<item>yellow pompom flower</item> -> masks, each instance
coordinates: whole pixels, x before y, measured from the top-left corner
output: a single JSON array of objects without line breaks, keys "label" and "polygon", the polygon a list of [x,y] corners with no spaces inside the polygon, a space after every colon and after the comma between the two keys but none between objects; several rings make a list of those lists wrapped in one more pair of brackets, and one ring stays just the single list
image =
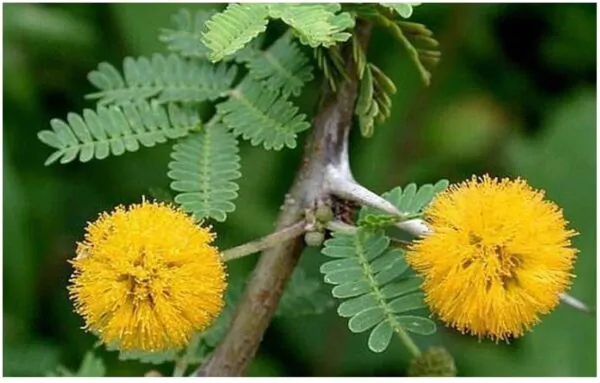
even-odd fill
[{"label": "yellow pompom flower", "polygon": [[222,310],[224,303],[223,295],[226,288],[226,273],[218,251],[211,243],[215,236],[207,229],[196,224],[192,218],[183,212],[161,203],[144,202],[127,207],[118,207],[110,214],[104,213],[94,222],[87,225],[84,242],[78,243],[76,259],[70,261],[74,268],[69,291],[75,306],[75,311],[84,318],[86,330],[92,331],[106,344],[116,345],[122,350],[154,351],[180,348],[186,345],[195,331],[200,331],[209,326]]},{"label": "yellow pompom flower", "polygon": [[474,177],[439,194],[425,210],[424,215],[433,233],[414,242],[407,254],[407,261],[424,279],[423,288],[428,306],[442,321],[464,333],[501,340],[518,337],[539,321],[539,316],[551,312],[559,304],[559,295],[569,287],[573,276],[571,272],[577,251],[571,247],[570,238],[577,233],[566,228],[566,222],[559,207],[544,199],[544,193],[533,189],[523,180],[496,179],[485,176],[479,179]]}]

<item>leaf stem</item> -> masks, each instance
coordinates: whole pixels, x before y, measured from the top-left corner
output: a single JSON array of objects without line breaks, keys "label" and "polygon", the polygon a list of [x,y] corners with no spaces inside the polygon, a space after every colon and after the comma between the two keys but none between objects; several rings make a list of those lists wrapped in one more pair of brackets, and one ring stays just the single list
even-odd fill
[{"label": "leaf stem", "polygon": [[284,242],[299,236],[306,232],[307,226],[306,221],[302,220],[294,224],[285,228],[253,241],[234,247],[224,251],[221,256],[223,261],[226,262],[259,252],[272,247],[282,242]]},{"label": "leaf stem", "polygon": [[347,224],[343,222],[336,220],[332,221],[330,221],[325,224],[325,228],[331,231],[337,232],[345,234],[354,234],[357,232],[358,228],[352,225]]},{"label": "leaf stem", "polygon": [[412,339],[406,332],[406,331],[399,326],[396,326],[395,331],[397,335],[414,357],[417,357],[421,355],[421,351],[417,345],[416,345]]}]

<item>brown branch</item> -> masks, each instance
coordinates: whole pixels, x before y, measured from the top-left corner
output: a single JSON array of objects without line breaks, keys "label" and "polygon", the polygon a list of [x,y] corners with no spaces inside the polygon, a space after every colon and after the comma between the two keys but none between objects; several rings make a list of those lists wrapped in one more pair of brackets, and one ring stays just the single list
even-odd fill
[{"label": "brown branch", "polygon": [[[225,337],[209,358],[196,373],[197,376],[242,376],[251,362],[270,323],[286,283],[298,261],[305,244],[300,236],[279,244],[263,252],[259,261],[254,270],[243,297],[237,308],[232,322]],[[348,161],[347,151],[349,130],[351,126],[357,93],[358,83],[351,50],[346,48],[343,55],[349,77],[341,85],[335,94],[326,88],[317,114],[314,120],[314,129],[305,149],[302,165],[290,190],[277,221],[276,232],[297,222],[303,218],[305,209],[313,208],[317,202],[327,199],[328,195],[324,180],[327,166],[346,166]],[[366,50],[371,30],[370,25],[358,22],[355,32],[360,42]]]},{"label": "brown branch", "polygon": [[295,238],[301,235],[306,231],[307,224],[303,219],[295,224],[275,232],[256,240],[223,251],[221,258],[224,262],[226,262],[265,250],[281,242]]}]

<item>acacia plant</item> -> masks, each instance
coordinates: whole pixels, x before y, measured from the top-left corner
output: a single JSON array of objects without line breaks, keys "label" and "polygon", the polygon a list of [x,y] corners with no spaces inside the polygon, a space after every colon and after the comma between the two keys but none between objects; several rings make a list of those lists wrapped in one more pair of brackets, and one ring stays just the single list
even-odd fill
[{"label": "acacia plant", "polygon": [[[414,73],[427,87],[441,55],[431,30],[412,20],[414,4],[230,4],[222,11],[180,12],[173,16],[174,25],[159,34],[169,53],[137,58],[127,57],[119,67],[103,62],[87,76],[97,90],[86,97],[98,105],[50,122],[52,129],[39,132],[39,140],[55,149],[45,164],[96,161],[164,143],[172,146],[171,161],[164,166],[176,194],[172,203],[147,201],[103,215],[88,227],[85,241],[78,244],[70,293],[78,313],[84,317],[86,329],[95,333],[108,349],[119,350],[120,358],[153,363],[175,362],[174,375],[243,375],[274,315],[321,313],[335,300],[339,316],[347,318],[349,331],[370,333],[366,347],[376,353],[384,351],[395,338],[404,344],[414,358],[406,368],[409,375],[456,375],[453,357],[440,346],[422,350],[410,334],[429,335],[436,331],[436,318],[466,333],[499,340],[519,336],[559,303],[558,298],[570,283],[570,271],[576,251],[570,247],[571,230],[567,230],[559,209],[521,181],[497,180],[486,176],[449,188],[446,179],[432,184],[399,186],[380,196],[354,179],[349,163],[348,141],[350,129],[359,129],[365,139],[374,134],[375,126],[390,117],[396,85],[366,53],[373,28],[386,29],[414,63]],[[297,149],[298,135],[309,135],[294,181],[285,198],[273,232],[260,239],[220,252],[210,243],[218,233],[211,233],[210,220],[222,222],[235,212],[239,178],[243,176],[237,148],[242,140],[270,151]],[[319,295],[320,281],[312,280],[295,267],[306,245],[321,247],[323,282],[332,285],[331,296]],[[228,283],[223,263],[262,251],[256,267],[243,284]],[[323,78],[319,105],[313,116],[303,115],[293,101],[314,78]],[[511,232],[505,236],[507,220],[523,215],[523,209],[530,209],[538,219],[528,223],[526,240]],[[286,26],[275,42],[265,43],[265,31],[272,21]],[[478,207],[495,217],[493,234],[481,228]],[[85,357],[80,374],[92,374],[102,364],[91,355]],[[409,235],[400,239],[397,228]],[[488,209],[506,212],[502,217]]]}]

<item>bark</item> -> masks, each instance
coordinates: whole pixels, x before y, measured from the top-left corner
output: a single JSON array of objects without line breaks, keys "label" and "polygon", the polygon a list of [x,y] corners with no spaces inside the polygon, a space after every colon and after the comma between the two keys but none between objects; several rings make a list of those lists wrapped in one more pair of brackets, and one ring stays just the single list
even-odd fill
[{"label": "bark", "polygon": [[[259,261],[253,272],[247,287],[226,335],[210,357],[196,373],[197,376],[242,376],[252,360],[270,323],[285,286],[295,267],[304,247],[303,237],[299,236],[281,243],[263,252]],[[345,49],[343,56],[346,63],[348,79],[343,82],[335,94],[326,88],[317,114],[314,119],[314,128],[306,146],[301,166],[286,198],[277,222],[275,232],[295,224],[303,219],[306,209],[312,209],[318,202],[330,198],[325,179],[328,167],[343,168],[348,166],[348,137],[352,122],[359,81],[357,77],[351,49]],[[361,45],[366,49],[371,33],[370,25],[358,22],[355,32]]]}]

